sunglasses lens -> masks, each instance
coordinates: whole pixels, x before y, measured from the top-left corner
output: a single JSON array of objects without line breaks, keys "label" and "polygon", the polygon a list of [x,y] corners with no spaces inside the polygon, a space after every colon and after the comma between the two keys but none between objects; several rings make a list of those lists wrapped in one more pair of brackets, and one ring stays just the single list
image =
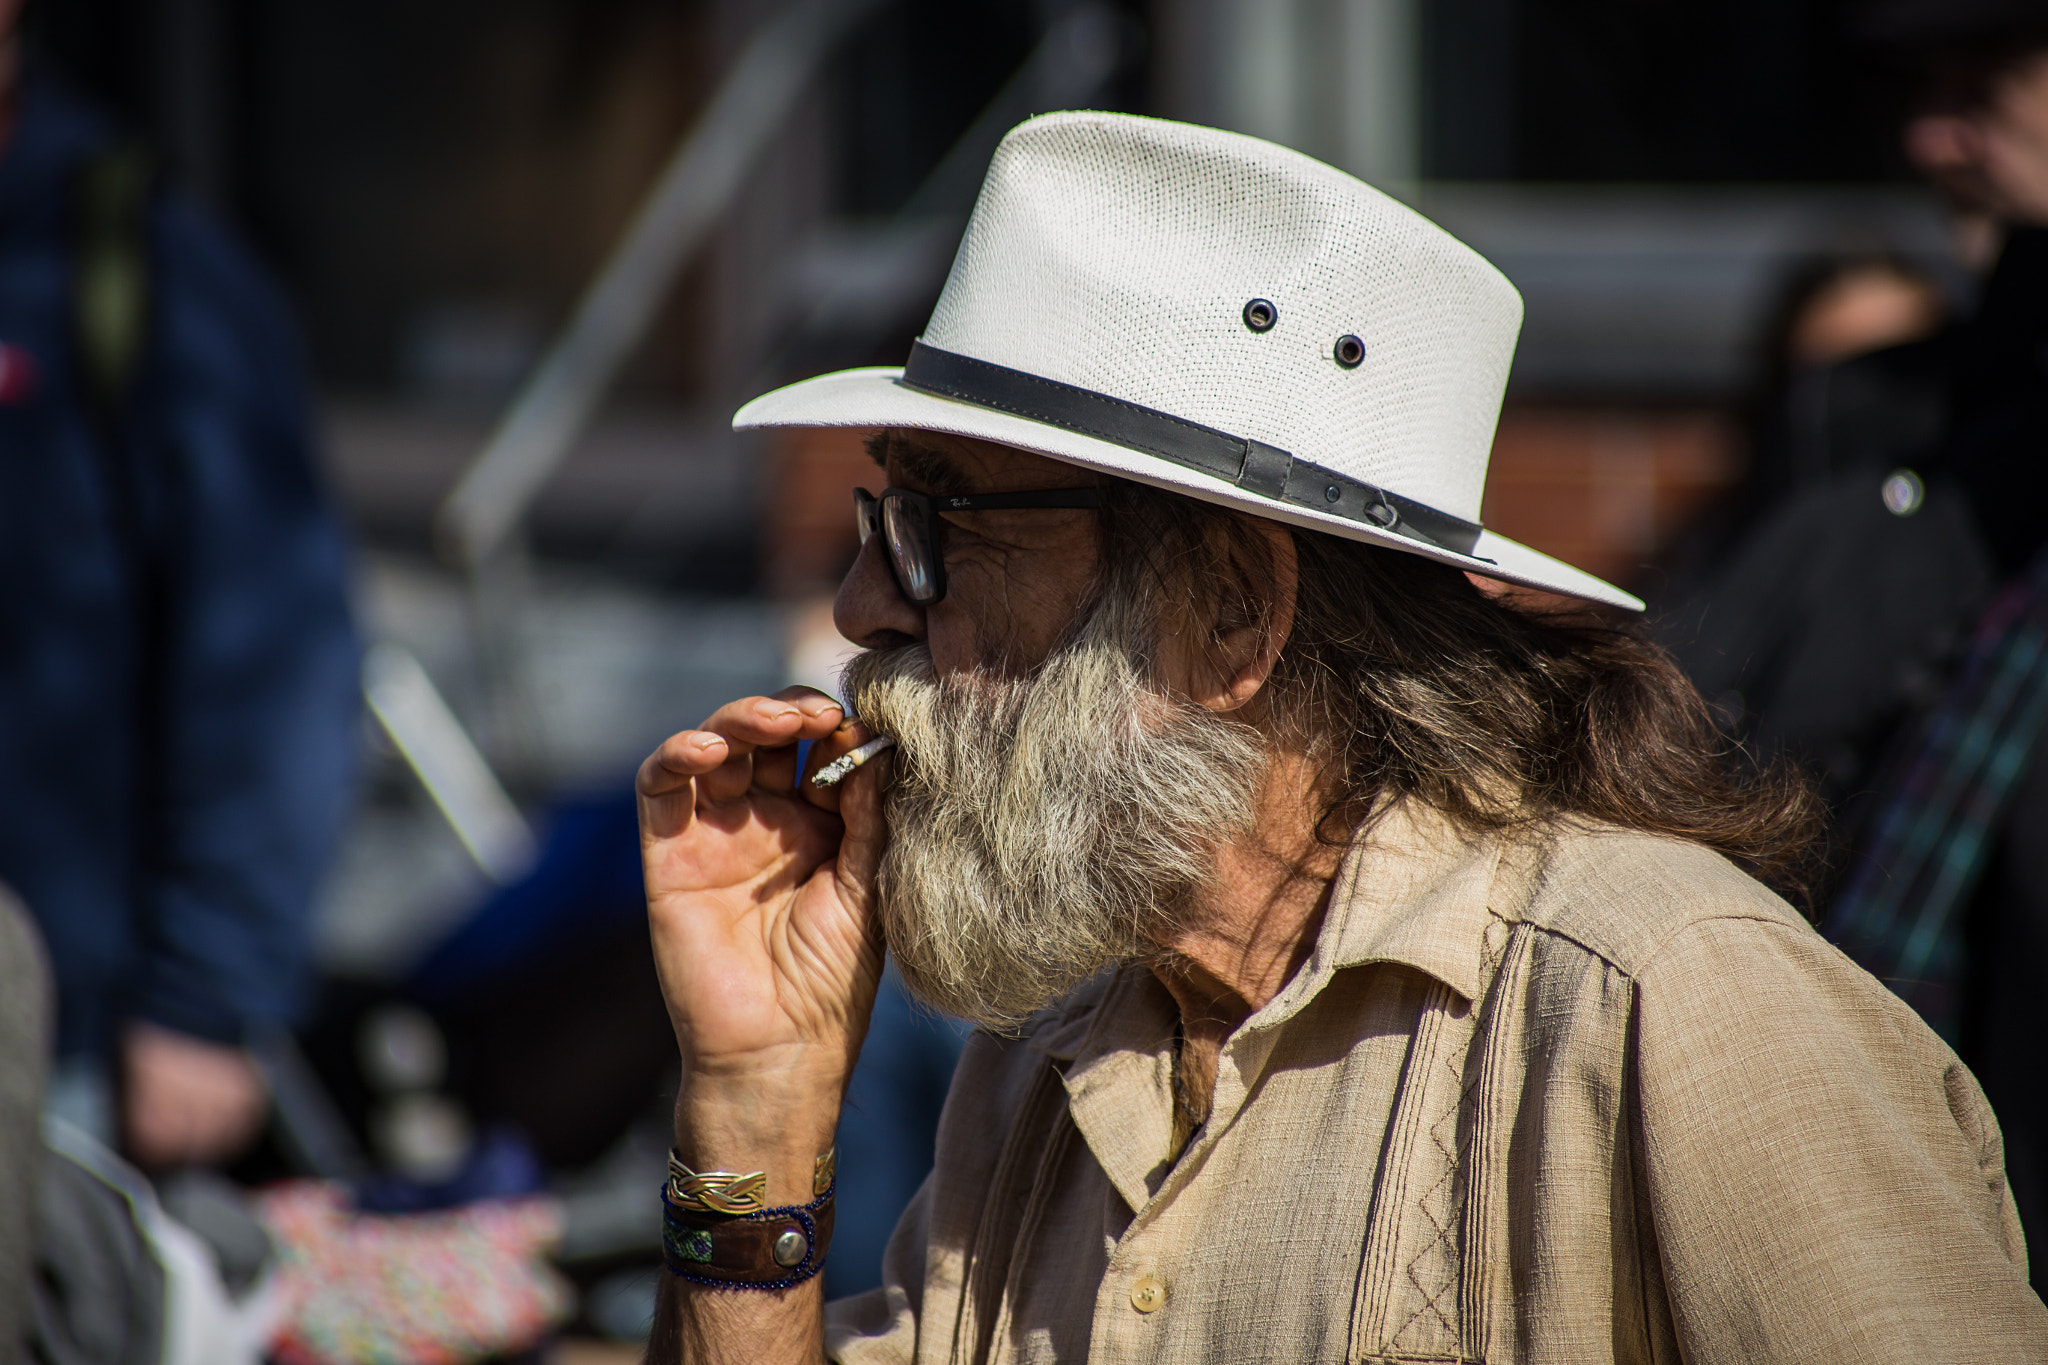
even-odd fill
[{"label": "sunglasses lens", "polygon": [[889,497],[882,501],[882,526],[891,558],[905,596],[913,603],[924,604],[936,600],[938,593],[934,568],[935,558],[932,529],[921,506],[898,497]]},{"label": "sunglasses lens", "polygon": [[879,504],[877,499],[865,489],[855,488],[853,492],[856,506],[856,521],[860,544],[864,545],[876,530],[879,513]]}]

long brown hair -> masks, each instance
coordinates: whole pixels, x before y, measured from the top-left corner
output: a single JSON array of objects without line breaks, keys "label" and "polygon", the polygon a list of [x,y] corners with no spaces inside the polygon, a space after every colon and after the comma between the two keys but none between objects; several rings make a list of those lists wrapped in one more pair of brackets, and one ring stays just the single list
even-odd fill
[{"label": "long brown hair", "polygon": [[[1458,569],[1413,555],[1294,528],[1299,581],[1292,630],[1268,685],[1275,721],[1325,755],[1329,796],[1320,829],[1324,839],[1339,843],[1395,796],[1422,800],[1469,830],[1498,830],[1564,814],[1691,840],[1721,852],[1795,899],[1803,898],[1808,861],[1822,822],[1821,805],[1802,776],[1786,766],[1760,767],[1718,728],[1705,701],[1673,661],[1634,625],[1604,620],[1595,610],[1534,605],[1526,598],[1483,591]],[[1258,579],[1230,566],[1269,563],[1269,543],[1238,513],[1138,485],[1116,483],[1106,501],[1104,529],[1107,569],[1207,596],[1235,592],[1253,617],[1271,609],[1245,587]]]}]

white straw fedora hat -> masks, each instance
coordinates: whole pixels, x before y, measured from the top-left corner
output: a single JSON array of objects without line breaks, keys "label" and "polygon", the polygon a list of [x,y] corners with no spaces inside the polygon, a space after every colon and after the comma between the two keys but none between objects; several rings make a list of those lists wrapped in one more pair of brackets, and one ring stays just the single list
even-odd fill
[{"label": "white straw fedora hat", "polygon": [[736,414],[734,428],[846,426],[923,429],[998,442],[1295,525],[1408,552],[1509,582],[1637,610],[1641,601],[1597,578],[1480,527],[1478,519],[1489,451],[1523,309],[1515,288],[1481,256],[1405,206],[1354,178],[1299,153],[1244,135],[1128,115],[1070,111],[1038,117],[1010,131],[995,154],[939,302],[906,367],[852,369],[803,381],[755,399]]}]

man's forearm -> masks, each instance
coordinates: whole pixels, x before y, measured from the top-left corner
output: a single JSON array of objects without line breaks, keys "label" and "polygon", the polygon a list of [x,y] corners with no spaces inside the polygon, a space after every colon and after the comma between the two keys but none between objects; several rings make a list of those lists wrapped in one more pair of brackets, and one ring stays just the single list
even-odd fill
[{"label": "man's forearm", "polygon": [[[831,1148],[845,1080],[838,1065],[827,1064],[817,1075],[801,1065],[773,1076],[696,1076],[689,1080],[677,1106],[677,1151],[695,1170],[765,1170],[769,1178],[767,1202],[772,1205],[803,1204],[811,1198],[816,1158]],[[822,1360],[823,1282],[817,1275],[788,1290],[703,1286],[670,1274],[663,1277],[648,1354],[649,1365],[811,1365]]]},{"label": "man's forearm", "polygon": [[822,1360],[822,1280],[816,1277],[792,1289],[773,1292],[707,1288],[666,1275],[658,1295],[647,1365],[815,1365]]},{"label": "man's forearm", "polygon": [[[803,790],[798,781],[798,743],[812,740],[811,763],[824,763],[868,737],[846,722],[840,704],[810,689],[793,688],[776,698],[747,698],[723,706],[698,730],[678,732],[644,763],[638,776],[643,862],[656,964],[684,1066],[675,1113],[676,1192],[668,1214],[678,1273],[661,1286],[648,1359],[653,1362],[814,1364],[822,1358],[822,1286],[815,1274],[829,1255],[825,1198],[831,1187],[827,1155],[881,976],[883,951],[872,908],[881,823],[874,777],[865,769],[839,788]],[[786,1212],[812,1205],[803,1228],[729,1227],[722,1221],[757,1205]],[[732,1280],[782,1284],[798,1274],[810,1277],[775,1290]],[[770,1232],[773,1246],[747,1241]]]}]

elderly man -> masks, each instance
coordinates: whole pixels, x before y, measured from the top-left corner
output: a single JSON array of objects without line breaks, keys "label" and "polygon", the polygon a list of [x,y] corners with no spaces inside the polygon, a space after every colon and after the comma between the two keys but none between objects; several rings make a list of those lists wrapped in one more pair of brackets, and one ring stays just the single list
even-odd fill
[{"label": "elderly man", "polygon": [[[1475,586],[1468,573],[1625,608],[1633,598],[1477,525],[1486,454],[1521,310],[1511,286],[1474,254],[1392,200],[1306,157],[1235,135],[1123,116],[1060,113],[1020,126],[998,151],[937,311],[905,368],[826,376],[756,400],[736,424],[869,427],[889,489],[857,497],[866,540],[838,601],[839,628],[865,649],[845,679],[855,718],[815,691],[736,701],[650,757],[639,780],[651,930],[685,1069],[665,1212],[668,1269],[650,1358],[663,1361],[1815,1360],[2048,1358],[2048,1313],[2029,1290],[1994,1119],[1966,1069],[1910,1012],[1746,873],[1789,866],[1811,831],[1809,798],[1784,780],[1727,776],[1702,704],[1673,668],[1626,630]],[[895,1234],[883,1289],[825,1308],[814,1277],[831,1240],[834,1125],[886,950],[924,1000],[980,1022],[953,1083],[932,1175]]]}]

